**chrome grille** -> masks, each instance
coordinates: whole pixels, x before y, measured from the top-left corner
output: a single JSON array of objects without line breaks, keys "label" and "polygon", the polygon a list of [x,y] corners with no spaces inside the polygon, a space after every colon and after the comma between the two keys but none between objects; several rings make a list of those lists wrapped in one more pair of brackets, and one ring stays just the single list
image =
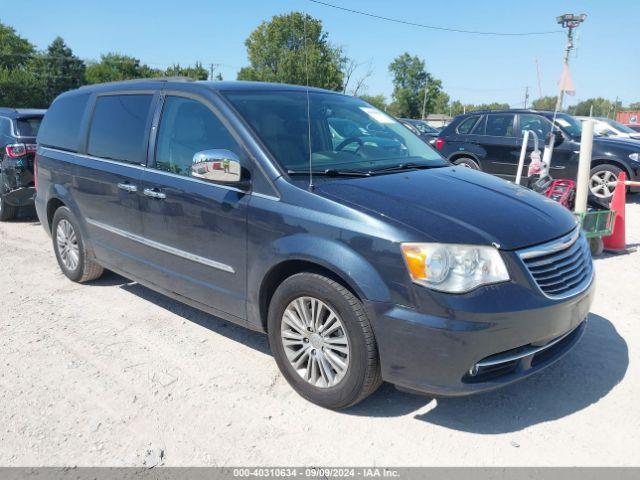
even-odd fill
[{"label": "chrome grille", "polygon": [[576,227],[574,231],[557,240],[518,251],[518,254],[523,261],[541,291],[547,296],[553,298],[565,298],[581,292],[589,285],[593,276],[593,266],[589,246],[580,229]]}]

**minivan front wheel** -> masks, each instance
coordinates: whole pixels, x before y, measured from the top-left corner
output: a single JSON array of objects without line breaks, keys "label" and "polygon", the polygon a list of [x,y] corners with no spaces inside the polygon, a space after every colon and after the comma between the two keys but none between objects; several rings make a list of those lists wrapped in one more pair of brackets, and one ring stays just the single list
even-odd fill
[{"label": "minivan front wheel", "polygon": [[81,283],[99,278],[103,272],[103,268],[88,256],[77,221],[71,211],[66,207],[60,207],[55,212],[52,224],[52,234],[53,246],[57,261],[62,271],[70,280]]},{"label": "minivan front wheel", "polygon": [[300,395],[314,403],[329,408],[345,408],[360,401],[375,391],[381,383],[377,346],[369,320],[360,300],[341,284],[320,274],[304,272],[294,275],[285,280],[277,289],[270,303],[268,320],[269,342],[279,368],[288,382]]}]

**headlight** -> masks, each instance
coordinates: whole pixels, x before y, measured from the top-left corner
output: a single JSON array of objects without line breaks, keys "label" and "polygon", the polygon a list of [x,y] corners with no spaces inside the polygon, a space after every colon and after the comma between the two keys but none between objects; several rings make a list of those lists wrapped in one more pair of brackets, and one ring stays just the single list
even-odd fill
[{"label": "headlight", "polygon": [[462,293],[470,291],[479,286],[501,282],[509,280],[509,275],[506,267],[499,252],[495,247],[453,244],[427,243],[403,243],[401,248],[408,270],[413,282],[432,289],[452,293]]},{"label": "headlight", "polygon": [[631,153],[629,156],[630,159],[637,162],[640,161],[640,153],[636,153]]}]

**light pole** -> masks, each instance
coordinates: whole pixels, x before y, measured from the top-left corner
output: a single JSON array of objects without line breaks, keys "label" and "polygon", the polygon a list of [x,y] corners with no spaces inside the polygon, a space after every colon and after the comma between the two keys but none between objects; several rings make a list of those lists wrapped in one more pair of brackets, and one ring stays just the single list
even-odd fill
[{"label": "light pole", "polygon": [[[556,21],[564,28],[567,28],[567,44],[565,50],[564,61],[563,65],[568,67],[570,51],[573,49],[573,29],[577,28],[586,19],[587,15],[585,14],[576,15],[572,14],[566,14],[556,17]],[[561,110],[563,101],[564,91],[561,87],[558,97],[556,107],[556,112]]]}]

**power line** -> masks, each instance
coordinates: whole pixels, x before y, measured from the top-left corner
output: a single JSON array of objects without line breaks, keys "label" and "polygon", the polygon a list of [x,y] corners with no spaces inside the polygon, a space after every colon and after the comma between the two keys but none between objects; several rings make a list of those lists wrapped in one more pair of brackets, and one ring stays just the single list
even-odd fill
[{"label": "power line", "polygon": [[521,36],[542,35],[563,33],[561,30],[530,32],[505,32],[479,31],[429,25],[421,24],[405,20],[378,15],[372,13],[351,9],[317,0],[309,0],[310,2],[340,10],[356,14],[392,22],[428,29],[429,29],[459,33],[483,35],[496,36]]}]

